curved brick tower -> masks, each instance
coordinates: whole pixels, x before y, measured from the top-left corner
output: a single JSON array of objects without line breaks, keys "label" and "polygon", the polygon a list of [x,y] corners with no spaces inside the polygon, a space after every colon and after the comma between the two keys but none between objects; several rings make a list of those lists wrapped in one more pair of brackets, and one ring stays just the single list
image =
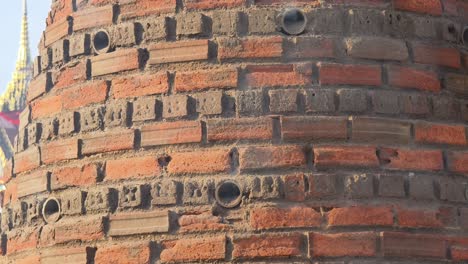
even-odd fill
[{"label": "curved brick tower", "polygon": [[34,66],[34,76],[28,97],[28,108],[22,115],[16,156],[5,172],[8,182],[1,224],[4,263],[307,263],[462,263],[468,261],[468,160],[467,129],[468,115],[467,34],[463,21],[468,21],[468,2],[460,0],[304,0],[296,1],[256,0],[56,0],[53,5]]}]

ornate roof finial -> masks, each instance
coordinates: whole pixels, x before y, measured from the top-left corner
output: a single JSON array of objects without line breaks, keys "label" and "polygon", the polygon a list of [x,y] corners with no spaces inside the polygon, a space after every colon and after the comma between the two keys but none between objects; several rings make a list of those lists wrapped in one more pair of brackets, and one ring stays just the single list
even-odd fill
[{"label": "ornate roof finial", "polygon": [[25,108],[27,90],[32,74],[31,60],[30,56],[29,41],[27,8],[27,1],[23,0],[23,12],[21,28],[20,42],[16,64],[15,72],[13,74],[12,79],[8,85],[5,92],[0,99],[0,111],[20,111]]}]

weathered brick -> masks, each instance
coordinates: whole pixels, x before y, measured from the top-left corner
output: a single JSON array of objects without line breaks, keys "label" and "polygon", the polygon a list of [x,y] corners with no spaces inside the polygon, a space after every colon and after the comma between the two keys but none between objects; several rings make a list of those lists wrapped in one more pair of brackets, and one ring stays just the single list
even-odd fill
[{"label": "weathered brick", "polygon": [[119,130],[115,131],[103,132],[98,133],[87,136],[82,139],[81,152],[84,155],[89,155],[108,152],[116,151],[133,149],[134,145],[135,137],[135,131],[130,129],[131,130]]},{"label": "weathered brick", "polygon": [[154,120],[156,119],[156,98],[146,97],[144,98],[140,98],[133,102],[133,113],[132,118],[133,122],[143,121]]},{"label": "weathered brick", "polygon": [[279,113],[298,112],[298,90],[269,90],[270,103],[269,108],[272,113]]},{"label": "weathered brick", "polygon": [[409,144],[411,140],[411,124],[407,122],[389,119],[372,118],[360,117],[356,117],[352,119],[352,133],[351,138],[355,141],[373,143],[405,144]]},{"label": "weathered brick", "polygon": [[373,37],[355,37],[346,39],[346,50],[348,55],[354,58],[360,58],[378,60],[387,60],[406,61],[409,56],[407,47],[405,42],[401,40],[387,38]]},{"label": "weathered brick", "polygon": [[448,167],[451,172],[454,172],[464,174],[468,174],[468,152],[457,152],[453,151],[448,153]]},{"label": "weathered brick", "polygon": [[439,228],[444,226],[444,223],[442,222],[441,215],[439,210],[422,210],[418,209],[398,208],[396,211],[398,223],[399,227],[416,228]]},{"label": "weathered brick", "polygon": [[342,257],[346,256],[365,257],[375,256],[377,250],[376,241],[377,243],[376,235],[371,232],[363,232],[359,233],[347,233],[329,234],[309,233],[309,243],[314,246],[310,246],[310,255],[314,257]]},{"label": "weathered brick", "polygon": [[295,173],[297,174],[293,174],[282,177],[283,181],[283,185],[284,193],[285,200],[295,202],[301,202],[305,201],[306,195],[306,179],[305,175],[300,173]]},{"label": "weathered brick", "polygon": [[169,118],[184,117],[188,115],[188,97],[185,95],[177,95],[168,97],[170,96],[163,97],[163,118]]},{"label": "weathered brick", "polygon": [[183,152],[170,154],[171,160],[167,168],[169,172],[173,174],[188,173],[200,174],[207,173],[226,172],[230,170],[230,154],[228,150],[210,150],[208,151],[203,151]]},{"label": "weathered brick", "polygon": [[247,13],[248,21],[248,32],[253,33],[258,33],[263,34],[272,33],[276,31],[276,20],[277,14],[275,10],[263,9],[259,9],[255,10],[252,10]]},{"label": "weathered brick", "polygon": [[213,213],[209,211],[203,211],[199,211],[189,212],[185,213],[179,217],[178,222],[181,232],[207,231],[224,230],[229,228],[228,224],[223,223],[223,217],[213,215]]},{"label": "weathered brick", "polygon": [[109,228],[108,235],[113,236],[122,236],[138,234],[165,233],[169,231],[169,218],[168,211],[155,211],[153,212],[141,212],[121,213],[114,215],[110,216],[109,221]]},{"label": "weathered brick", "polygon": [[83,208],[84,194],[80,189],[70,189],[60,193],[59,197],[61,205],[61,212],[65,215],[77,215],[82,213],[83,212]]},{"label": "weathered brick", "polygon": [[420,94],[401,94],[400,97],[400,102],[401,112],[406,114],[422,116],[427,115],[430,113],[430,106],[429,99],[426,95]]},{"label": "weathered brick", "polygon": [[185,180],[183,184],[184,188],[183,195],[183,200],[184,204],[195,205],[204,205],[208,204],[214,199],[212,194],[214,185],[213,181],[209,180],[195,181],[189,180]]},{"label": "weathered brick", "polygon": [[19,230],[13,231],[8,234],[8,242],[7,240],[8,247],[6,253],[9,255],[19,252],[25,251],[30,249],[34,249],[38,246],[39,233],[39,229],[31,227],[29,228],[24,228],[23,230]]},{"label": "weathered brick", "polygon": [[388,73],[389,85],[406,88],[412,88],[424,91],[440,92],[441,88],[441,83],[438,76],[435,72],[424,71],[406,67],[394,66],[393,65],[388,67]]},{"label": "weathered brick", "polygon": [[405,180],[403,176],[397,175],[379,175],[379,187],[378,194],[383,197],[391,197],[400,198],[405,196]]},{"label": "weathered brick", "polygon": [[58,118],[58,134],[62,136],[66,136],[71,134],[75,132],[76,130],[75,124],[77,123],[76,121],[77,115],[73,112],[62,112]]},{"label": "weathered brick", "polygon": [[84,205],[87,212],[93,212],[106,211],[110,210],[110,189],[108,188],[104,188],[100,189],[92,189],[88,191]]},{"label": "weathered brick", "polygon": [[445,75],[445,87],[449,90],[459,95],[466,96],[468,95],[468,79],[465,75],[450,73],[449,73]]},{"label": "weathered brick", "polygon": [[242,237],[235,237],[233,241],[234,247],[232,254],[235,259],[245,259],[268,258],[277,257],[281,258],[292,257],[301,255],[301,249],[303,242],[302,243],[303,238],[301,234],[297,233],[293,233],[291,234],[270,234],[258,236]]},{"label": "weathered brick", "polygon": [[141,206],[144,198],[143,197],[143,193],[142,186],[140,185],[131,184],[128,184],[121,186],[118,191],[119,198],[118,203],[119,208],[130,208],[135,207],[137,208]]},{"label": "weathered brick", "polygon": [[144,156],[142,157],[123,158],[114,160],[108,160],[106,163],[106,175],[105,179],[109,181],[112,180],[128,179],[133,178],[142,178],[156,176],[161,173],[161,169],[157,158],[153,156]]},{"label": "weathered brick", "polygon": [[[45,31],[45,43],[44,43],[46,47],[51,45],[53,43],[63,38],[69,34],[70,27],[69,22],[67,18],[62,18],[64,19],[60,19],[60,21],[56,21],[53,25],[48,26]],[[45,57],[41,55],[41,62]],[[42,67],[42,70],[44,70],[48,67]]]},{"label": "weathered brick", "polygon": [[135,45],[137,41],[135,32],[136,32],[134,23],[128,22],[130,23],[123,23],[116,26],[111,27],[109,30],[109,36],[112,41],[112,45],[118,46],[131,46]]},{"label": "weathered brick", "polygon": [[140,75],[125,77],[117,77],[112,80],[112,90],[113,98],[120,99],[118,98],[138,97],[146,95],[161,94],[165,93],[169,90],[168,77],[168,73],[161,73],[163,74],[147,75]]},{"label": "weathered brick", "polygon": [[187,9],[191,10],[196,9],[203,9],[201,10],[220,8],[230,8],[239,7],[245,5],[246,1],[247,0],[220,0],[215,2],[208,0],[188,0],[186,4]]},{"label": "weathered brick", "polygon": [[93,216],[91,217],[81,217],[73,219],[73,221],[60,221],[55,227],[55,243],[63,243],[71,241],[91,241],[98,240],[104,237],[104,231],[103,216]]},{"label": "weathered brick", "polygon": [[53,264],[64,263],[83,263],[87,261],[87,256],[86,247],[66,248],[60,247],[55,248],[50,248],[43,251],[45,252],[41,252],[41,263],[49,263]]},{"label": "weathered brick", "polygon": [[52,141],[46,144],[41,147],[41,159],[43,163],[48,164],[55,163],[61,161],[70,160],[78,158],[78,140],[75,138],[68,139],[64,139]]},{"label": "weathered brick", "polygon": [[307,113],[318,113],[322,112],[324,113],[331,112],[335,112],[336,108],[335,101],[335,91],[331,90],[321,89],[314,89],[312,90],[307,90],[305,96],[305,109]]},{"label": "weathered brick", "polygon": [[[8,187],[6,191],[4,192],[3,205],[4,206],[8,204],[12,204],[18,200],[18,195],[17,190],[18,192],[17,186],[16,179],[13,179],[8,182]],[[8,214],[6,213],[4,214],[2,214],[2,218],[8,217]],[[10,228],[8,227],[6,230],[7,230]],[[4,220],[1,221],[4,222]]]},{"label": "weathered brick", "polygon": [[87,164],[87,165],[71,167],[63,167],[55,169],[52,172],[50,180],[51,189],[55,190],[58,189],[70,186],[90,186],[96,183],[98,176],[98,164]]},{"label": "weathered brick", "polygon": [[341,84],[356,85],[360,85],[379,86],[382,84],[381,75],[381,68],[377,66],[371,65],[347,65],[324,63],[319,63],[320,75],[320,83],[323,85],[337,85]]},{"label": "weathered brick", "polygon": [[89,8],[76,12],[73,15],[73,28],[74,32],[89,28],[103,26],[112,24],[113,20],[113,9],[112,5],[109,5],[101,7]]},{"label": "weathered brick", "polygon": [[75,34],[70,38],[69,43],[69,53],[70,57],[75,57],[81,55],[86,55],[90,53],[90,38],[89,34]]},{"label": "weathered brick", "polygon": [[167,34],[166,17],[160,17],[156,18],[152,18],[143,20],[138,22],[142,25],[143,31],[143,36],[142,38],[147,41],[154,40],[161,40],[166,38]]},{"label": "weathered brick", "polygon": [[61,63],[66,62],[67,59],[68,61],[68,40],[61,40],[56,42],[51,45],[52,61],[53,64]]},{"label": "weathered brick", "polygon": [[195,108],[196,112],[202,115],[219,115],[223,113],[223,91],[211,91],[213,92],[208,92],[195,94],[190,96],[195,100]]},{"label": "weathered brick", "polygon": [[460,105],[453,97],[445,96],[434,96],[430,99],[432,99],[433,112],[434,116],[438,119],[445,120],[456,120],[460,118]]},{"label": "weathered brick", "polygon": [[179,184],[176,182],[170,179],[163,179],[152,184],[151,189],[151,194],[152,202],[150,202],[154,205],[173,205],[177,203],[178,193],[178,188]]},{"label": "weathered brick", "polygon": [[308,58],[333,58],[337,56],[336,47],[336,40],[332,38],[312,37],[294,37],[289,44],[284,47],[284,51],[285,57],[293,59]]},{"label": "weathered brick", "polygon": [[347,119],[339,117],[281,117],[281,131],[283,140],[296,140],[301,139],[316,140],[347,139]]},{"label": "weathered brick", "polygon": [[266,139],[264,140],[272,139],[273,135],[273,126],[272,119],[268,118],[243,118],[241,119],[212,119],[207,121],[207,138],[209,142],[222,141],[240,140],[257,139]]},{"label": "weathered brick", "polygon": [[464,261],[468,260],[468,249],[465,247],[452,247],[451,250],[451,255],[453,260],[458,261]]},{"label": "weathered brick", "polygon": [[375,167],[379,165],[379,162],[376,154],[376,150],[374,147],[344,146],[346,147],[324,146],[314,148],[315,165],[319,167],[340,166],[353,166]]},{"label": "weathered brick", "polygon": [[387,114],[396,114],[400,113],[400,94],[396,92],[392,91],[373,91],[372,94],[372,103],[374,110],[376,113]]},{"label": "weathered brick", "polygon": [[223,60],[241,58],[247,59],[258,58],[272,58],[281,57],[283,50],[282,46],[283,40],[281,37],[266,37],[264,38],[250,38],[246,39],[224,38],[219,40],[218,57],[219,59]]},{"label": "weathered brick", "polygon": [[102,128],[104,120],[104,111],[103,107],[89,107],[91,108],[86,108],[81,110],[80,113],[80,131],[85,132],[94,130],[98,130]]},{"label": "weathered brick", "polygon": [[328,212],[328,225],[331,226],[393,226],[393,212],[391,207],[348,207],[346,208],[335,208]]},{"label": "weathered brick", "polygon": [[235,11],[230,11],[220,10],[222,11],[217,10],[219,11],[214,11],[211,16],[212,20],[212,30],[213,34],[226,34],[230,36],[234,36],[238,32],[238,28],[240,23],[239,12]]},{"label": "weathered brick", "polygon": [[432,46],[424,44],[414,44],[413,46],[414,60],[416,63],[429,64],[437,65],[455,68],[461,68],[461,57],[460,53],[457,49],[446,47]]},{"label": "weathered brick", "polygon": [[177,72],[175,80],[175,91],[180,92],[196,91],[205,89],[214,88],[236,88],[238,83],[238,76],[237,69],[233,68],[227,68],[225,69],[207,70],[187,72]]},{"label": "weathered brick", "polygon": [[72,85],[80,83],[85,82],[87,78],[87,66],[86,62],[78,62],[65,66],[67,67],[63,67],[58,71],[53,73],[52,77],[53,87],[54,90],[57,90],[72,86]]},{"label": "weathered brick", "polygon": [[240,159],[240,166],[241,170],[255,170],[269,168],[294,167],[304,167],[306,163],[305,151],[299,146],[287,146],[265,147],[258,147],[253,146],[249,147],[239,149]]},{"label": "weathered brick", "polygon": [[208,40],[192,40],[190,41],[183,41],[154,44],[149,47],[149,58],[148,63],[153,65],[156,64],[178,62],[199,61],[208,59],[209,44]]},{"label": "weathered brick", "polygon": [[259,208],[255,208],[250,211],[250,224],[253,228],[260,229],[269,229],[280,228],[289,227],[287,228],[296,227],[319,227],[322,221],[322,217],[321,213],[314,209],[309,207],[296,206],[289,208],[279,208],[271,207]]},{"label": "weathered brick", "polygon": [[384,166],[390,169],[405,170],[422,170],[437,171],[443,169],[443,165],[442,152],[438,150],[423,150],[401,149],[383,148],[379,150],[378,155],[381,162]]},{"label": "weathered brick", "polygon": [[92,56],[91,63],[92,70],[91,72],[93,77],[105,75],[124,71],[135,70],[139,68],[139,51],[136,49],[122,49],[114,52],[103,54],[93,57]]},{"label": "weathered brick", "polygon": [[417,123],[415,126],[415,141],[419,143],[439,144],[460,145],[467,145],[466,127],[462,126],[449,125],[426,123]]},{"label": "weathered brick", "polygon": [[41,123],[41,140],[49,140],[55,137],[57,130],[57,120],[54,118],[50,118],[43,120]]},{"label": "weathered brick", "polygon": [[126,127],[128,124],[129,120],[129,116],[128,112],[129,106],[128,102],[123,100],[119,100],[107,105],[105,109],[104,121],[105,127],[110,127],[121,126]]},{"label": "weathered brick", "polygon": [[124,260],[130,263],[146,263],[150,261],[150,247],[148,243],[144,244],[132,244],[128,245],[124,244],[118,244],[109,246],[101,247],[97,250],[94,260],[95,264],[116,263],[120,263],[124,261]]},{"label": "weathered brick", "polygon": [[38,51],[40,52],[41,62],[41,67],[42,71],[43,71],[47,70],[52,63],[51,64],[52,60],[51,53],[49,48],[45,48]]},{"label": "weathered brick", "polygon": [[47,191],[47,182],[48,172],[46,171],[42,171],[42,170],[30,174],[28,175],[18,176],[17,179],[17,183],[18,189],[17,194],[19,198]]},{"label": "weathered brick", "polygon": [[30,124],[26,127],[27,139],[27,145],[30,146],[34,145],[34,144],[38,143],[40,131],[41,129],[40,125],[37,123],[32,123],[34,124]]},{"label": "weathered brick", "polygon": [[176,9],[176,0],[130,0],[120,4],[120,15],[124,20],[136,17],[143,17],[152,14],[157,14],[174,13]]},{"label": "weathered brick", "polygon": [[199,13],[188,13],[181,16],[176,17],[177,22],[176,27],[176,31],[179,36],[183,35],[190,36],[203,36],[207,34],[208,29],[206,23],[206,18],[203,14]]},{"label": "weathered brick", "polygon": [[435,198],[434,188],[434,184],[433,179],[427,176],[423,175],[418,175],[410,174],[409,181],[408,179],[409,185],[409,194],[411,198],[423,200],[431,200]]},{"label": "weathered brick", "polygon": [[201,142],[202,137],[201,126],[200,122],[190,121],[180,121],[182,122],[160,123],[151,125],[147,125],[141,128],[141,146],[143,147],[172,144],[191,143]]},{"label": "weathered brick", "polygon": [[236,93],[237,111],[241,116],[245,116],[258,115],[262,114],[264,111],[263,107],[264,103],[264,95],[262,90],[248,90],[246,91],[239,91]]},{"label": "weathered brick", "polygon": [[[312,9],[307,15],[308,21],[307,25],[306,30],[311,32],[312,34],[321,35],[335,34],[339,34],[343,33],[344,29],[344,25],[345,15],[342,10],[334,9],[323,9],[320,8],[316,9]],[[298,2],[305,4],[313,6],[311,7],[318,5],[317,1],[304,1]],[[277,3],[283,3],[285,2],[274,0]],[[294,4],[297,4],[298,1],[290,1]]]},{"label": "weathered brick", "polygon": [[411,234],[392,232],[384,232],[381,234],[382,246],[382,251],[385,257],[424,257],[444,259],[446,255],[446,246],[444,240],[434,236]]},{"label": "weathered brick", "polygon": [[367,174],[353,174],[355,175],[350,175],[346,177],[345,182],[345,192],[349,198],[370,198],[374,196],[374,179],[373,175]]},{"label": "weathered brick", "polygon": [[163,249],[160,258],[163,263],[174,262],[199,261],[209,261],[224,260],[226,248],[226,238],[222,235],[217,237],[210,237],[186,239],[182,239],[180,240],[163,242]]},{"label": "weathered brick", "polygon": [[457,202],[466,202],[467,200],[465,193],[467,189],[466,188],[465,183],[459,180],[452,178],[446,177],[444,177],[439,179],[440,197],[440,199],[444,201]]},{"label": "weathered brick", "polygon": [[317,198],[319,198],[331,196],[335,195],[337,192],[336,185],[336,181],[337,177],[335,175],[329,174],[319,174],[313,173],[315,174],[310,175],[308,179],[309,187],[307,194],[308,197]]},{"label": "weathered brick", "polygon": [[393,2],[395,9],[414,12],[435,15],[439,15],[439,17],[442,13],[442,6],[440,0],[428,0],[424,1],[414,0],[394,0]]},{"label": "weathered brick", "polygon": [[58,1],[54,1],[51,7],[51,9],[46,20],[47,25],[50,25],[55,23],[56,22],[68,17],[73,11],[73,6],[71,1],[65,0],[56,0]]},{"label": "weathered brick", "polygon": [[27,101],[29,102],[37,98],[45,93],[48,89],[50,82],[50,74],[44,73],[33,79],[30,84],[28,89],[27,96]]},{"label": "weathered brick", "polygon": [[101,103],[105,101],[107,97],[108,85],[106,81],[93,81],[95,82],[86,83],[79,87],[75,87],[71,89],[68,89],[62,93],[61,100],[62,98],[63,109],[67,109],[71,110],[75,109],[92,104]]},{"label": "weathered brick", "polygon": [[247,86],[252,88],[271,87],[301,86],[311,84],[312,80],[312,69],[310,64],[302,64],[290,65],[251,65],[247,66],[248,72],[246,76],[246,80]]}]

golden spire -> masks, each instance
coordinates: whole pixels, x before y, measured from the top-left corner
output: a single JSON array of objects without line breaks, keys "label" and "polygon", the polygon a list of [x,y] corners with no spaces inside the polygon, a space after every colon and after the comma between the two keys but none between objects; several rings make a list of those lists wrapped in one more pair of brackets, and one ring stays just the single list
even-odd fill
[{"label": "golden spire", "polygon": [[26,102],[26,95],[28,86],[32,76],[32,69],[30,56],[28,28],[27,5],[26,0],[23,0],[23,12],[21,28],[21,37],[15,71],[13,74],[12,79],[8,85],[6,91],[0,98],[0,111],[20,111],[24,109]]}]

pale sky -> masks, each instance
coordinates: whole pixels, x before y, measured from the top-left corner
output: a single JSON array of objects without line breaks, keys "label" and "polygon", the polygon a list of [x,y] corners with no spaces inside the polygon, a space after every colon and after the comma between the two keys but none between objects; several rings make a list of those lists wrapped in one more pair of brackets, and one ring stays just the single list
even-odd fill
[{"label": "pale sky", "polygon": [[[0,11],[0,90],[1,94],[6,88],[8,82],[10,81],[12,72],[14,71],[20,37],[22,10],[22,0],[5,0]],[[30,41],[30,46],[32,58],[37,55],[37,46],[42,32],[45,28],[45,19],[50,8],[51,0],[28,0],[29,33]]]}]

